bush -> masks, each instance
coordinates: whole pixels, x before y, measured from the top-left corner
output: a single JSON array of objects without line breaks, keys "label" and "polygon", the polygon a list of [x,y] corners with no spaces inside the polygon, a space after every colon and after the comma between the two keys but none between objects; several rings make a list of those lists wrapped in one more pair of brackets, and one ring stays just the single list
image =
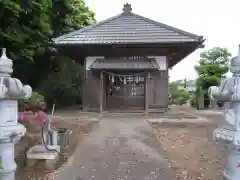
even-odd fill
[{"label": "bush", "polygon": [[53,68],[53,71],[45,78],[42,81],[37,89],[40,92],[44,95],[45,99],[48,104],[56,104],[57,107],[62,107],[71,105],[75,105],[79,103],[81,103],[82,85],[83,70],[83,66],[74,62],[70,58],[62,56],[60,56],[56,58],[52,68]]},{"label": "bush", "polygon": [[190,96],[190,95],[186,90],[182,89],[180,91],[179,89],[180,97],[181,97],[183,102],[185,103],[189,100]]},{"label": "bush", "polygon": [[186,104],[188,100],[189,99],[185,99],[184,97],[177,97],[179,98],[175,99],[174,103],[175,101],[175,104],[180,105]]},{"label": "bush", "polygon": [[172,98],[173,104],[182,105],[188,102],[188,101],[190,97],[189,93],[185,90],[183,89],[178,89],[174,92],[174,96],[173,97],[175,98]]},{"label": "bush", "polygon": [[190,97],[189,91],[188,93],[185,89],[179,89],[179,85],[178,84],[173,82],[174,83],[170,83],[169,88],[170,97],[171,97],[173,104],[181,105],[187,103]]},{"label": "bush", "polygon": [[190,104],[192,107],[197,108],[197,100],[196,95],[194,92],[190,98]]},{"label": "bush", "polygon": [[45,109],[46,105],[46,103],[44,97],[37,92],[33,92],[31,98],[27,99],[21,100],[18,101],[19,109],[21,111],[23,111],[27,109],[29,110],[36,111],[41,109]]}]

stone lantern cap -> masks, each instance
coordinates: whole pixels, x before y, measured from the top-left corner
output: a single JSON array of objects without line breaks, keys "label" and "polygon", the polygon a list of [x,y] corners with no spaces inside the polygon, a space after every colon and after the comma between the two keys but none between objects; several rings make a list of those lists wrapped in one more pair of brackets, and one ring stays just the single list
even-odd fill
[{"label": "stone lantern cap", "polygon": [[7,57],[6,52],[6,48],[3,48],[2,50],[2,54],[0,58],[0,74],[10,75],[13,71],[13,64],[12,60]]},{"label": "stone lantern cap", "polygon": [[238,55],[237,56],[231,59],[230,66],[233,67],[240,67],[240,46],[239,44]]},{"label": "stone lantern cap", "polygon": [[6,52],[6,48],[3,48],[2,50],[2,54],[0,58],[0,100],[7,100],[9,99],[13,100],[26,98],[30,98],[32,93],[32,88],[28,85],[23,85],[22,82],[18,79],[10,76],[13,71],[13,64],[12,60],[7,57]]}]

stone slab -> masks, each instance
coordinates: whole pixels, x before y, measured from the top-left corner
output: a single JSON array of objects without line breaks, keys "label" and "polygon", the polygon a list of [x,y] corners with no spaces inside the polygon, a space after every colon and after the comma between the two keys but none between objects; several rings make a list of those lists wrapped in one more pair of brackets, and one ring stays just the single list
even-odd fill
[{"label": "stone slab", "polygon": [[181,118],[170,119],[168,118],[154,118],[148,119],[146,120],[150,123],[184,123],[189,124],[187,123],[191,124],[200,123],[205,123],[209,122],[208,119],[202,117],[200,118],[195,119]]},{"label": "stone slab", "polygon": [[34,146],[28,150],[27,155],[27,159],[38,159],[49,160],[53,160],[58,159],[59,153],[56,152],[60,152],[60,146],[56,145],[49,145],[48,148],[50,149],[54,149],[57,151],[50,151],[46,149],[43,145],[36,145]]}]

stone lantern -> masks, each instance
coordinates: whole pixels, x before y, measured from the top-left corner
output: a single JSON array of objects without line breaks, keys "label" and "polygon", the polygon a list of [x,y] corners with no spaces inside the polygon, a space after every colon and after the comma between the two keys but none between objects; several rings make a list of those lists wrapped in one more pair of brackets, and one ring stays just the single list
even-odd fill
[{"label": "stone lantern", "polygon": [[17,100],[20,99],[28,98],[32,95],[32,90],[30,86],[23,86],[20,80],[11,77],[11,73],[13,72],[13,65],[12,60],[8,59],[6,55],[6,50],[4,47],[2,50],[2,54],[0,58],[0,119],[0,175],[0,179],[5,180],[15,180],[15,173],[17,166],[14,159],[14,144],[19,141],[26,131],[25,127],[18,123],[18,104]]},{"label": "stone lantern", "polygon": [[213,86],[209,88],[209,94],[210,98],[214,100],[218,100],[224,102],[224,125],[221,127],[215,130],[214,135],[215,140],[221,140],[229,145],[229,152],[226,163],[226,166],[224,170],[224,180],[240,180],[240,45],[239,50],[238,56],[231,59],[230,66],[230,70],[232,74],[232,77],[228,77],[223,79],[219,87]]}]

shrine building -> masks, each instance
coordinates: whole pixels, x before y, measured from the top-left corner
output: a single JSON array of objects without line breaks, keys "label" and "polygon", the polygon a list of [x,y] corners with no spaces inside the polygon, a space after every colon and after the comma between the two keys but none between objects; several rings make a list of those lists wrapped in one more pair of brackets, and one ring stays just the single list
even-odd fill
[{"label": "shrine building", "polygon": [[203,37],[170,26],[133,13],[130,4],[125,4],[122,13],[110,18],[79,30],[67,34],[54,39],[54,43],[60,53],[66,54],[72,57],[75,61],[84,65],[84,73],[82,101],[85,111],[108,112],[112,111],[117,112],[127,112],[131,111],[138,112],[165,112],[168,108],[168,91],[169,77],[168,70],[187,56],[197,49],[203,47],[204,40]]}]

